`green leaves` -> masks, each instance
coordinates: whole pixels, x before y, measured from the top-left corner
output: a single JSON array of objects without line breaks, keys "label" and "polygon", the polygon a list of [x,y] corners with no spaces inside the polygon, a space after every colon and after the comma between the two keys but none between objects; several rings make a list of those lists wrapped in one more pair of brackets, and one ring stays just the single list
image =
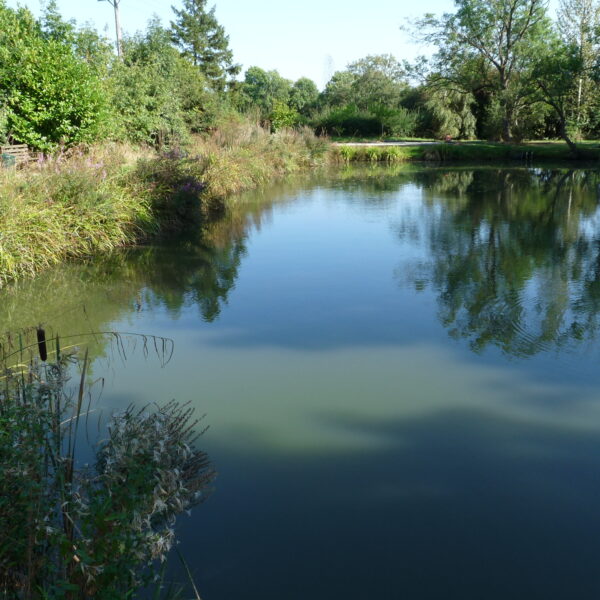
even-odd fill
[{"label": "green leaves", "polygon": [[51,151],[59,145],[67,146],[92,141],[97,137],[106,108],[100,79],[86,63],[76,56],[72,46],[63,40],[45,37],[28,12],[0,7],[0,24],[5,25],[0,32],[0,94],[4,100],[6,130],[15,140],[40,150]]},{"label": "green leaves", "polygon": [[206,5],[208,0],[184,0],[182,9],[172,8],[177,18],[171,24],[173,41],[179,46],[184,56],[190,59],[200,70],[215,90],[221,92],[225,90],[229,83],[229,79],[234,77],[240,70],[240,66],[233,63],[233,55],[229,47],[229,40],[224,29],[218,22],[215,16],[215,8],[207,10]]}]

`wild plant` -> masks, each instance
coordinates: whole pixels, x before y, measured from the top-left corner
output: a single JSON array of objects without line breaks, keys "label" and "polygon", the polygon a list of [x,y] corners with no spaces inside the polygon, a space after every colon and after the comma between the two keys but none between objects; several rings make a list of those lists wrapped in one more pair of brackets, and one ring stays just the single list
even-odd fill
[{"label": "wild plant", "polygon": [[[176,517],[204,499],[214,475],[207,456],[196,447],[198,422],[190,406],[172,401],[163,406],[129,407],[111,416],[107,423],[105,437],[93,445],[94,462],[91,466],[81,464],[76,450],[82,439],[90,414],[86,376],[89,367],[87,354],[61,350],[58,337],[46,339],[44,330],[37,329],[37,343],[24,347],[22,335],[15,351],[15,338],[0,346],[0,356],[3,374],[0,393],[0,598],[7,600],[39,600],[56,597],[71,600],[130,598],[139,588],[159,576],[158,564],[165,559],[174,542],[173,526]],[[70,384],[75,367],[81,372],[73,389]],[[153,339],[155,347],[160,348],[164,340]],[[27,354],[34,347],[39,355]]]}]

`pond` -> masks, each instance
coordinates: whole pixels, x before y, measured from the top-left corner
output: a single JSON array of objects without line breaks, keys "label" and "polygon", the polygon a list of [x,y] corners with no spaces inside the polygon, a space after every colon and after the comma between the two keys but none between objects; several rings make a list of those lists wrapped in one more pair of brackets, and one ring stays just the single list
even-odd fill
[{"label": "pond", "polygon": [[600,172],[543,168],[409,167],[353,169],[301,178],[241,197],[232,211],[201,233],[169,244],[140,248],[85,265],[68,265],[2,291],[0,324],[5,330],[46,321],[62,335],[107,330],[142,332],[174,339],[175,354],[165,367],[127,341],[124,355],[108,346],[95,350],[94,375],[106,379],[100,403],[107,409],[175,399],[192,402],[210,429],[199,439],[219,472],[211,497],[179,522],[180,545],[204,600],[397,599],[537,599],[594,598],[600,596],[600,247]]}]

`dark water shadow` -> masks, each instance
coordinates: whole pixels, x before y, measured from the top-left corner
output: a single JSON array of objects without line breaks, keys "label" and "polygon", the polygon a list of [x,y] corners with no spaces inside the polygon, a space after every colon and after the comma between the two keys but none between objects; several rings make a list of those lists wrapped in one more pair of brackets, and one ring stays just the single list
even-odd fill
[{"label": "dark water shadow", "polygon": [[380,449],[320,454],[317,447],[297,456],[274,452],[231,456],[225,447],[212,449],[221,473],[214,496],[180,527],[182,550],[194,567],[204,596],[215,600],[238,597],[261,598],[385,598],[537,599],[594,598],[600,593],[600,578],[596,566],[600,550],[600,437],[597,431],[580,431],[503,419],[476,411],[453,410],[414,419],[357,421],[324,416],[325,423],[361,435],[366,433],[382,438]]}]

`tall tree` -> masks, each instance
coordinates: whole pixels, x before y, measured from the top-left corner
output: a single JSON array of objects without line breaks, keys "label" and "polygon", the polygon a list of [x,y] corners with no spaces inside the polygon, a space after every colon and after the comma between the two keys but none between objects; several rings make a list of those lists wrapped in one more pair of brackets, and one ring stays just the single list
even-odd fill
[{"label": "tall tree", "polygon": [[290,91],[289,105],[301,114],[306,115],[316,106],[318,100],[319,94],[317,86],[310,78],[302,77],[294,83]]},{"label": "tall tree", "polygon": [[589,117],[595,98],[595,87],[590,74],[600,54],[599,40],[600,24],[600,3],[596,0],[561,0],[558,15],[558,29],[564,43],[571,47],[576,48],[580,69],[575,86],[571,109],[575,129],[577,134],[584,133],[589,124]]},{"label": "tall tree", "polygon": [[398,108],[404,92],[407,90],[406,71],[402,64],[397,61],[392,55],[385,54],[381,55],[370,55],[348,65],[348,72],[352,74],[354,78],[352,85],[353,91],[353,101],[360,108],[366,109],[381,106],[389,108]]},{"label": "tall tree", "polygon": [[107,112],[101,81],[94,69],[77,56],[72,45],[54,37],[46,37],[42,28],[29,11],[23,8],[12,9],[0,0],[0,110],[6,131],[15,141],[25,143],[34,148],[50,152],[60,144],[69,145],[94,141],[100,134]]},{"label": "tall tree", "polygon": [[419,37],[439,47],[438,61],[443,64],[459,64],[475,56],[480,56],[495,74],[494,88],[502,111],[502,137],[506,142],[512,139],[512,129],[517,108],[527,90],[527,85],[523,86],[524,75],[534,54],[536,40],[544,37],[549,29],[549,21],[546,14],[546,0],[455,0],[456,12],[444,14],[440,19],[430,14],[417,22]]},{"label": "tall tree", "polygon": [[537,48],[535,63],[531,73],[533,88],[541,101],[552,108],[558,121],[559,135],[565,140],[573,154],[577,157],[578,151],[576,144],[572,141],[570,130],[574,129],[578,133],[581,122],[570,116],[570,110],[573,105],[573,97],[577,95],[576,91],[584,76],[583,63],[577,46],[564,40],[554,33],[545,40]]},{"label": "tall tree", "polygon": [[172,6],[176,19],[171,22],[172,38],[182,51],[183,55],[191,59],[217,91],[223,91],[227,86],[229,80],[239,73],[241,67],[233,62],[233,54],[229,47],[229,39],[223,27],[216,19],[214,6],[208,11],[206,5],[208,0],[183,0],[183,6],[181,10]]}]

